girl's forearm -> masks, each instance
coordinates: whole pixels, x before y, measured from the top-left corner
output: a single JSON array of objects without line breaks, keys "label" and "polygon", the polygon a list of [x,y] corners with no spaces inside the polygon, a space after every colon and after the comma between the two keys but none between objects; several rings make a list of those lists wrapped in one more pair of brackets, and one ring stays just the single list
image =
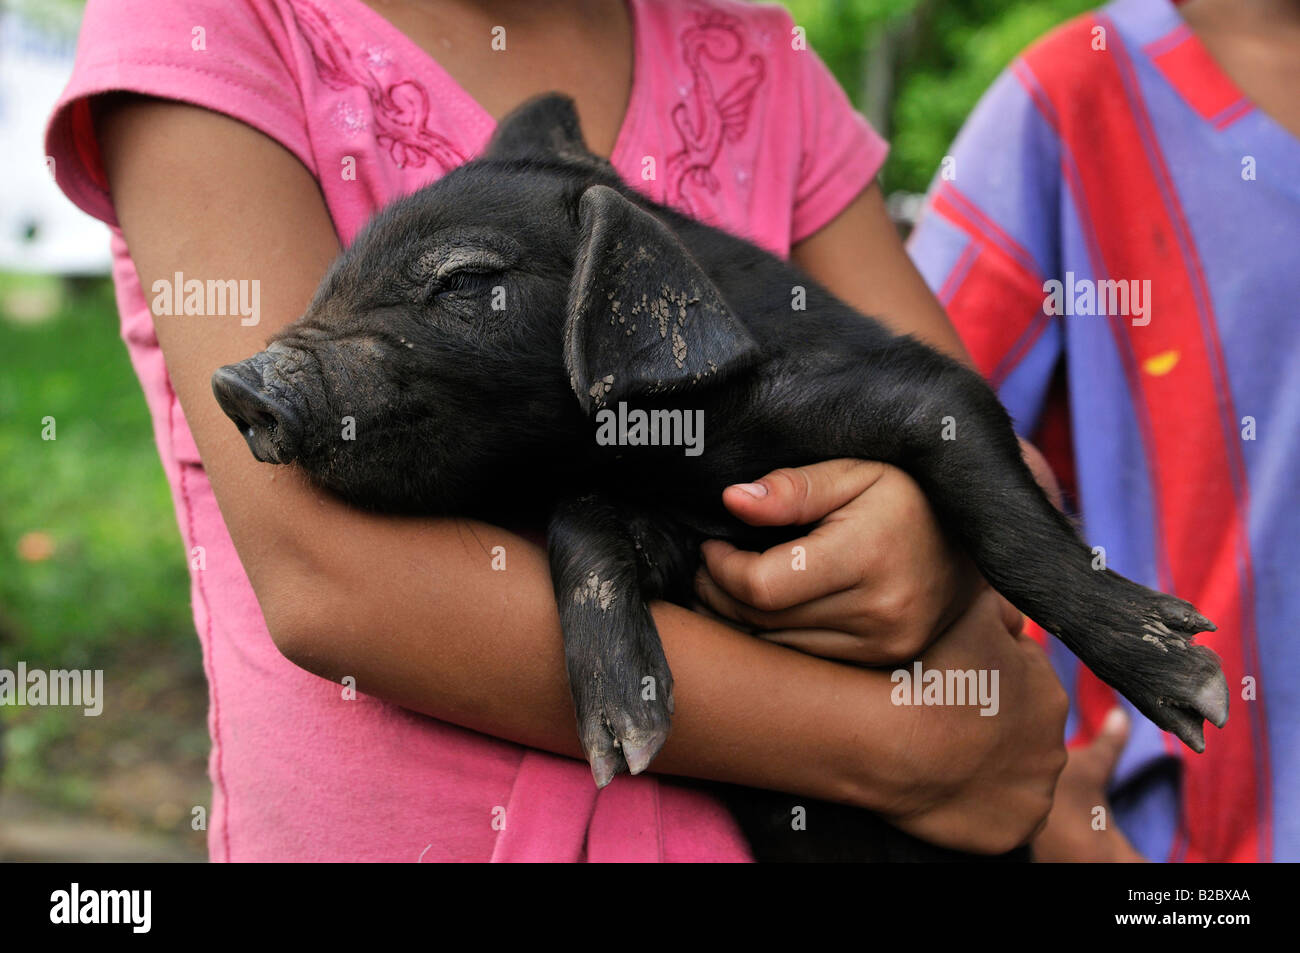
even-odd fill
[{"label": "girl's forearm", "polygon": [[[322,518],[311,531],[350,541],[346,548],[311,549],[293,570],[277,564],[275,582],[253,578],[257,590],[275,589],[267,619],[279,647],[295,663],[333,681],[351,674],[360,691],[484,733],[573,757],[581,757],[565,670],[561,633],[544,553],[531,542],[506,530],[466,521],[399,521],[333,509],[333,502],[322,504]],[[654,764],[655,771],[775,788],[869,807],[895,803],[900,792],[888,769],[887,737],[898,711],[890,704],[887,674],[834,664],[760,641],[683,608],[659,602],[653,611],[676,682],[673,734]]]}]

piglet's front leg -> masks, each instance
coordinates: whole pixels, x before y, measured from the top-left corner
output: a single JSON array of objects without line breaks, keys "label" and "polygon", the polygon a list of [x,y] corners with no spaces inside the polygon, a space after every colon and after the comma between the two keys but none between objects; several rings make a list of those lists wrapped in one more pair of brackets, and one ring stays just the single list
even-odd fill
[{"label": "piglet's front leg", "polygon": [[629,527],[626,515],[615,505],[595,496],[586,496],[558,506],[547,530],[550,566],[564,637],[566,664],[577,717],[580,738],[598,786],[603,787],[622,771],[638,774],[648,766],[669,735],[673,705],[673,681],[647,601],[645,569],[637,538]]}]

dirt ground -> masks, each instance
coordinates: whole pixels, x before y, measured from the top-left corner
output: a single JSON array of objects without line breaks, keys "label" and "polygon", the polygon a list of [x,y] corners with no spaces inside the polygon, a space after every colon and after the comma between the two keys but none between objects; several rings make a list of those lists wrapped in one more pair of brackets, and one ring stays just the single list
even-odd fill
[{"label": "dirt ground", "polygon": [[[0,861],[206,861],[206,832],[192,828],[195,807],[209,808],[211,792],[206,770],[209,742],[206,725],[207,689],[196,659],[159,655],[116,661],[104,683],[104,712],[97,718],[50,708],[11,709],[5,714],[4,773],[0,777]],[[128,679],[110,677],[113,671],[132,673]]]}]

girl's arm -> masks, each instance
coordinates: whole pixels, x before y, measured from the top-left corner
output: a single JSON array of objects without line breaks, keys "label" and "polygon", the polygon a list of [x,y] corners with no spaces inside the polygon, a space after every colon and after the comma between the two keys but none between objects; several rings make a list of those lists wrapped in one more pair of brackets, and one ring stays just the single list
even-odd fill
[{"label": "girl's arm", "polygon": [[[143,288],[177,271],[203,278],[260,280],[263,322],[248,328],[232,317],[155,317],[160,346],[231,535],[278,648],[294,663],[329,678],[353,675],[362,691],[452,723],[561,754],[580,756],[562,656],[561,634],[543,551],[505,530],[462,520],[398,519],[359,512],[308,486],[295,471],[258,464],[210,394],[211,371],[260,350],[268,336],[300,314],[339,247],[316,181],[286,149],[241,123],[197,108],[164,101],[127,99],[100,112],[101,143],[118,216]],[[1002,668],[1002,718],[983,718],[973,709],[909,709],[890,705],[888,674],[838,665],[755,640],[679,607],[657,603],[654,613],[675,678],[677,706],[674,733],[655,764],[656,770],[780,789],[877,809],[915,833],[972,850],[1001,850],[1026,839],[1048,811],[1059,760],[1060,690],[1040,649],[1008,633],[995,601],[986,598],[937,647],[949,664]],[[491,571],[489,550],[506,546],[508,572]]]},{"label": "girl's arm", "polygon": [[941,306],[910,259],[896,229],[889,218],[879,184],[872,184],[828,224],[793,247],[791,260],[841,299],[861,312],[878,318],[898,332],[910,334],[970,365],[971,358]]}]

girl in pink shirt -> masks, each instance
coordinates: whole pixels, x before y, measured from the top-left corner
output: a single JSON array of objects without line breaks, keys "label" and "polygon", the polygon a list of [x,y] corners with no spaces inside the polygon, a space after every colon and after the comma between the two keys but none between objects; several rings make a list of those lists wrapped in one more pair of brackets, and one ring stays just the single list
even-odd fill
[{"label": "girl in pink shirt", "polygon": [[[851,106],[783,9],[746,3],[633,0],[600,8],[607,21],[575,20],[541,26],[530,13],[447,8],[446,35],[477,30],[479,74],[446,42],[447,59],[464,65],[456,80],[426,49],[439,50],[431,8],[336,0],[89,0],[74,74],[49,125],[47,147],[66,195],[110,226],[123,338],[146,396],[190,563],[194,612],[210,687],[212,804],[209,843],[212,860],[745,860],[750,855],[729,814],[706,792],[662,776],[621,777],[599,793],[572,740],[561,740],[566,716],[559,639],[534,546],[504,530],[447,521],[437,527],[350,513],[297,481],[251,463],[204,391],[212,368],[250,354],[303,307],[329,259],[385,203],[429,183],[482,150],[503,110],[480,103],[496,92],[505,105],[567,82],[585,115],[623,117],[604,126],[610,160],[632,187],[785,256],[830,234],[836,218],[888,229],[872,185],[887,147]],[[774,787],[925,817],[912,828],[957,844],[998,849],[972,800],[1018,805],[999,814],[999,837],[1021,837],[1047,809],[1023,775],[992,781],[977,769],[931,781],[929,815],[886,782],[889,771],[855,763],[869,755],[890,767],[912,759],[862,740],[881,711],[881,684],[866,673],[735,636],[716,624],[668,608],[658,619],[678,682],[678,726],[656,769]],[[931,604],[929,616],[838,626],[858,644],[888,644],[910,659],[958,615],[972,632],[1006,627],[995,603],[975,600],[932,526],[913,525],[900,545],[926,565],[909,579]],[[959,353],[945,320],[892,244],[867,265],[845,258],[842,239],[801,263],[855,305],[898,312],[902,325]],[[778,479],[733,502],[772,522],[808,522],[876,489],[877,510],[914,492],[848,466],[814,473],[805,511]],[[255,281],[257,291],[221,315],[168,314],[174,284],[215,278]],[[714,552],[702,595],[725,616],[745,617],[743,580]],[[692,677],[673,629],[708,625],[715,685]],[[528,67],[540,35],[564,27],[574,39]],[[975,724],[989,746],[1025,743],[1024,730]],[[632,78],[624,95],[598,71],[619,61]],[[767,707],[727,686],[768,670],[768,683],[746,685]],[[485,577],[496,542],[504,544],[508,571]],[[784,619],[748,618],[769,629],[809,626],[789,612]],[[972,819],[957,835],[936,802]],[[854,657],[837,645],[802,644],[822,656]],[[483,81],[483,68],[514,76],[510,83]],[[785,736],[767,728],[787,705]],[[606,31],[632,48],[588,41]],[[602,122],[587,125],[599,151]],[[126,92],[162,103],[104,97]],[[745,725],[763,737],[745,747]]]}]

